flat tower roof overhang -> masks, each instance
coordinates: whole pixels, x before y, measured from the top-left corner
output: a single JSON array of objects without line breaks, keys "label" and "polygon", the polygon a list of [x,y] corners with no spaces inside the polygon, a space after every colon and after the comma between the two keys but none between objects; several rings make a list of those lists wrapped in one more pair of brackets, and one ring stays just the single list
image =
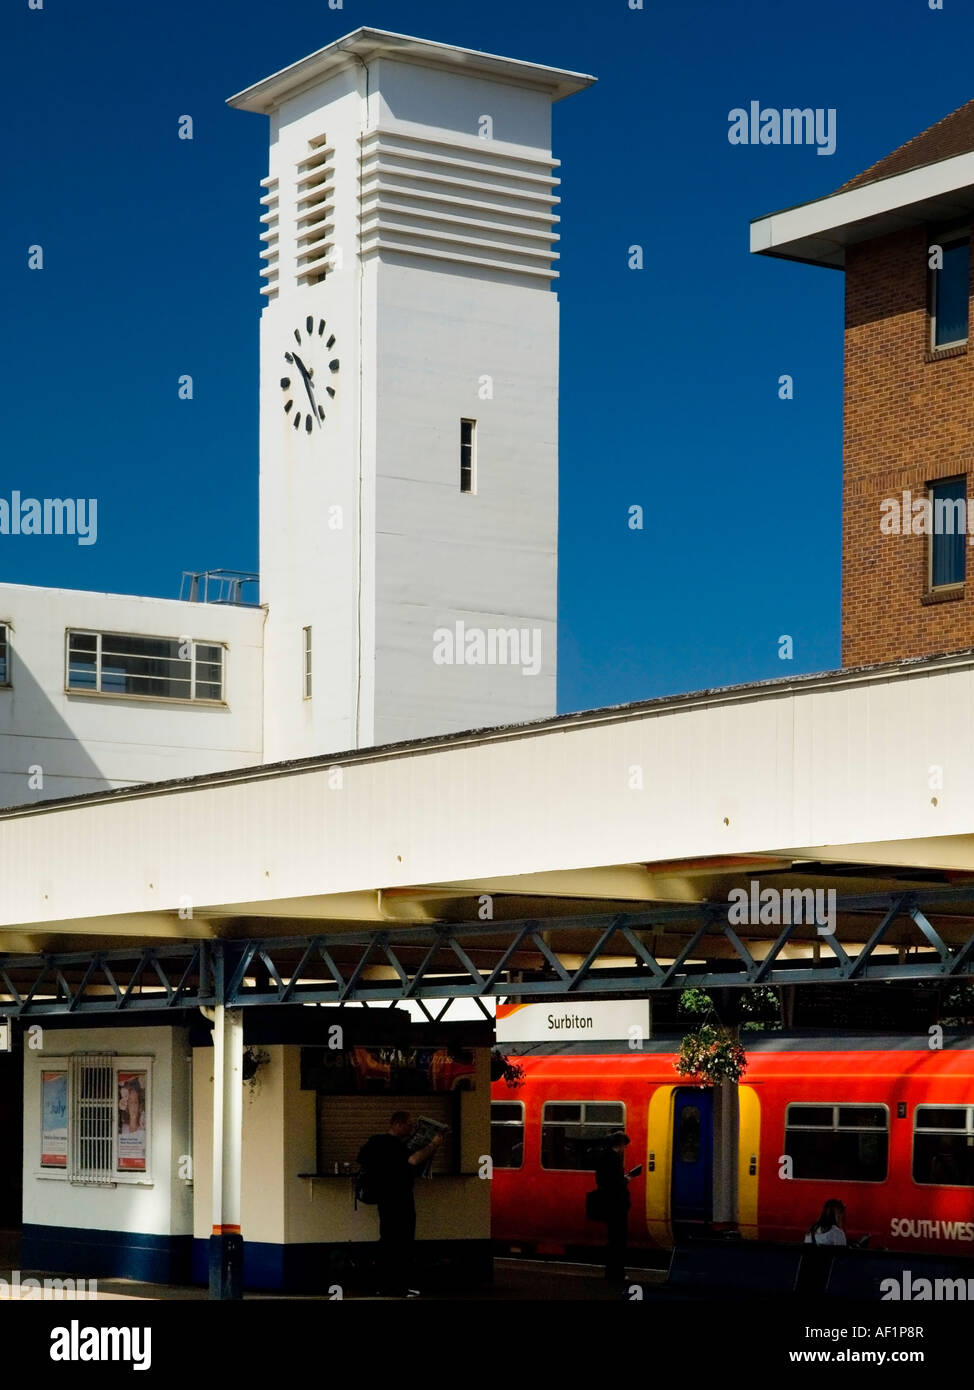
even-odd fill
[{"label": "flat tower roof overhang", "polygon": [[595,84],[593,76],[376,29],[362,27],[229,98],[227,104],[235,108],[268,115],[285,102],[359,59],[366,62],[384,56],[520,86],[547,93],[555,102]]},{"label": "flat tower roof overhang", "polygon": [[750,225],[750,252],[837,269],[845,267],[846,247],[894,233],[910,227],[943,224],[974,215],[974,151],[948,158],[754,219]]}]

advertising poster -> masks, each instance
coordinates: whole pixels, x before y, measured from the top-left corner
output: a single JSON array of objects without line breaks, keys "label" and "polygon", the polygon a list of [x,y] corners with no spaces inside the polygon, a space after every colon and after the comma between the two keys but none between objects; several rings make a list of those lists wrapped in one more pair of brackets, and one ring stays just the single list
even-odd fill
[{"label": "advertising poster", "polygon": [[42,1128],[41,1167],[63,1168],[67,1167],[67,1072],[63,1071],[42,1071]]},{"label": "advertising poster", "polygon": [[136,1172],[146,1172],[147,1139],[146,1086],[147,1073],[143,1071],[119,1071],[117,1081],[118,1130],[117,1137],[117,1171]]}]

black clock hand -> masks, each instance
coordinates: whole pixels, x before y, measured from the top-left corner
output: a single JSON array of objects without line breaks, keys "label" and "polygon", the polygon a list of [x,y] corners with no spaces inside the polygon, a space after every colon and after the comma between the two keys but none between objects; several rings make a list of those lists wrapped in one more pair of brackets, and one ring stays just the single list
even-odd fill
[{"label": "black clock hand", "polygon": [[310,374],[297,354],[292,354],[293,360],[295,364],[298,368],[302,376],[307,394],[312,407],[312,412],[316,421],[320,425],[320,419],[318,413],[318,408],[311,383]]}]

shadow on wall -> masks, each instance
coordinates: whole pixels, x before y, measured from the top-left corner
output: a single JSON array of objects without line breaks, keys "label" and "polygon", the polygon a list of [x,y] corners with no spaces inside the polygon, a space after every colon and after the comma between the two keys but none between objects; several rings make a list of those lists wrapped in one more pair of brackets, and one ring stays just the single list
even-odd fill
[{"label": "shadow on wall", "polygon": [[117,784],[106,777],[18,654],[15,642],[11,642],[11,688],[0,688],[0,807],[10,807],[35,804],[40,801],[102,790]]}]

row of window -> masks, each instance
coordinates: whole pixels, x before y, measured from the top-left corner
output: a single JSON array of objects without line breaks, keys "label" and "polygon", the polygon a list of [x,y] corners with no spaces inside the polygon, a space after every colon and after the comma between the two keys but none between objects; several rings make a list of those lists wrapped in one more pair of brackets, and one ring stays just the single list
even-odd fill
[{"label": "row of window", "polygon": [[[184,638],[166,638],[141,635],[69,630],[66,635],[66,661],[65,688],[72,692],[132,696],[162,700],[223,702],[225,682],[225,648],[222,644],[202,642]],[[9,639],[7,626],[0,623],[0,686],[11,686]]]},{"label": "row of window", "polygon": [[[793,1103],[786,1107],[784,1154],[791,1158],[793,1178],[850,1182],[885,1182],[888,1173],[889,1115],[886,1105],[811,1104]],[[918,1105],[914,1112],[912,1174],[916,1184],[974,1187],[974,1105]],[[625,1106],[619,1102],[544,1102],[541,1125],[541,1168],[557,1170],[592,1169],[594,1152],[610,1131],[625,1127]],[[492,1157],[496,1168],[520,1168],[523,1164],[524,1134],[524,1102],[493,1102],[491,1108]],[[699,1144],[691,1151],[679,1152],[680,1161],[697,1162]]]},{"label": "row of window", "polygon": [[[929,247],[928,262],[930,268],[929,289],[930,349],[936,351],[966,346],[969,334],[970,268],[971,231],[966,227],[934,236]],[[929,485],[929,494],[935,523],[928,550],[928,589],[932,591],[964,585],[966,572],[965,517],[967,501],[966,477],[956,477]],[[946,519],[946,525],[937,524],[938,517]]]},{"label": "row of window", "polygon": [[[71,630],[66,635],[66,689],[75,692],[133,696],[163,700],[223,702],[225,698],[225,647],[221,644],[178,638]],[[312,698],[312,628],[303,628],[302,683],[304,698]],[[8,627],[0,623],[0,687],[11,685]]]}]

